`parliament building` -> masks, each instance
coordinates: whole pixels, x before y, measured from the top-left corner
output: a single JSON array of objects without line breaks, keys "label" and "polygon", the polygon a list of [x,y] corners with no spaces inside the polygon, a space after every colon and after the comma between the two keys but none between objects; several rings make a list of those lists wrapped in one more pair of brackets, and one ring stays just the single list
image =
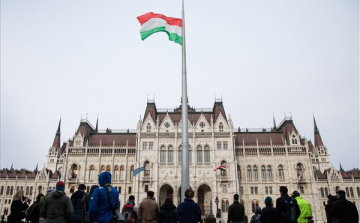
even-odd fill
[{"label": "parliament building", "polygon": [[[233,201],[233,194],[238,193],[245,208],[246,215],[250,218],[256,204],[264,208],[264,198],[269,196],[275,199],[279,197],[279,186],[287,186],[290,193],[295,190],[299,191],[303,197],[311,203],[315,222],[326,222],[324,206],[327,202],[327,196],[340,189],[346,191],[347,196],[360,210],[360,170],[356,168],[351,170],[335,169],[330,162],[328,149],[323,142],[314,117],[314,142],[302,137],[297,130],[292,118],[288,117],[277,125],[274,119],[272,128],[246,129],[235,127],[231,117],[226,115],[222,100],[216,100],[212,109],[198,109],[189,107],[188,114],[190,186],[195,192],[194,200],[202,207],[203,216],[216,213],[216,206],[221,209],[221,218],[226,219],[229,206]],[[161,206],[167,196],[172,198],[175,205],[180,203],[181,171],[181,134],[182,130],[181,107],[173,109],[158,109],[154,100],[148,100],[144,115],[137,123],[136,130],[117,130],[113,129],[99,130],[97,121],[95,127],[87,120],[81,120],[75,135],[67,141],[61,144],[61,119],[52,145],[47,151],[47,163],[44,168],[31,171],[24,169],[2,169],[0,175],[0,214],[9,214],[12,197],[17,190],[22,189],[27,196],[34,200],[38,193],[45,193],[46,189],[54,186],[58,180],[65,181],[67,195],[76,191],[79,184],[84,183],[88,189],[94,184],[98,183],[97,174],[106,171],[112,172],[112,185],[119,191],[121,206],[125,203],[129,195],[135,195],[137,205],[145,197],[148,190],[154,191],[156,199]],[[133,177],[133,170],[144,166],[146,170]],[[223,170],[213,171],[220,166],[225,166]]]}]

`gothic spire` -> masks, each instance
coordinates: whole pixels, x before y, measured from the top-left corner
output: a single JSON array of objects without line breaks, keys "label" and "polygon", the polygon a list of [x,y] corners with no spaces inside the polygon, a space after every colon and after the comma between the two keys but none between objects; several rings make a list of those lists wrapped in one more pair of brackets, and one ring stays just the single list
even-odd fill
[{"label": "gothic spire", "polygon": [[61,122],[61,117],[60,119],[57,131],[56,132],[55,138],[54,139],[52,147],[56,148],[60,148],[60,134],[61,130],[60,132]]},{"label": "gothic spire", "polygon": [[339,161],[340,165],[340,171],[344,171],[342,166],[340,162]]},{"label": "gothic spire", "polygon": [[319,134],[319,130],[316,123],[315,117],[313,115],[314,127],[314,132],[315,134]]},{"label": "gothic spire", "polygon": [[100,118],[97,117],[96,125],[95,130],[96,133],[98,133],[98,119]]},{"label": "gothic spire", "polygon": [[273,129],[274,129],[278,128],[276,126],[275,118],[273,114]]}]

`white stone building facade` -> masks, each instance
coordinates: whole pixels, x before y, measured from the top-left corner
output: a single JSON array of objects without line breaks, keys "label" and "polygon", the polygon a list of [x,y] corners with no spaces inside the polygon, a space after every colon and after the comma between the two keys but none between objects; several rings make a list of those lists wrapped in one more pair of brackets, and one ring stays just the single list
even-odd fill
[{"label": "white stone building facade", "polygon": [[[257,202],[263,208],[265,197],[269,196],[275,199],[279,197],[279,186],[287,186],[290,193],[296,189],[312,205],[314,219],[318,222],[327,221],[324,209],[328,194],[334,194],[338,188],[347,191],[347,198],[360,207],[360,170],[354,169],[349,171],[337,170],[331,166],[327,149],[322,140],[314,118],[314,144],[300,136],[291,118],[286,118],[278,125],[268,129],[245,129],[235,128],[231,118],[226,116],[222,101],[216,101],[212,109],[199,109],[189,108],[190,186],[195,192],[195,200],[201,207],[204,215],[216,213],[215,197],[218,198],[223,220],[227,218],[228,207],[233,201],[233,195],[238,192],[249,219],[252,215],[252,209]],[[143,119],[138,121],[136,130],[98,130],[98,122],[95,128],[86,120],[82,120],[74,137],[60,145],[60,122],[53,144],[47,153],[48,159],[46,167],[38,171],[3,169],[0,176],[0,214],[9,214],[12,197],[16,190],[22,189],[33,201],[38,193],[44,193],[47,188],[54,187],[58,180],[63,180],[66,185],[66,194],[72,194],[80,183],[84,183],[88,188],[97,183],[97,175],[104,171],[110,171],[112,175],[112,184],[119,192],[122,206],[130,194],[135,195],[137,204],[145,197],[147,189],[154,191],[157,200],[161,205],[167,197],[171,197],[177,206],[180,201],[181,173],[181,108],[171,109],[157,109],[154,101],[148,101]],[[146,170],[134,177],[131,171],[144,165]],[[226,171],[221,170],[213,171],[221,165],[226,167]]]}]

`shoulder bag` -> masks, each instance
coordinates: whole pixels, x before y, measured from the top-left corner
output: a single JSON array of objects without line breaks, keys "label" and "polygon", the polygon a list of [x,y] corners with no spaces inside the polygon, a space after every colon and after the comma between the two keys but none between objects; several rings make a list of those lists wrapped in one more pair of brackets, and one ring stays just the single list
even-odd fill
[{"label": "shoulder bag", "polygon": [[104,188],[106,191],[108,199],[108,202],[113,214],[113,218],[112,223],[122,223],[126,221],[124,219],[122,213],[118,212],[115,211],[113,206],[111,198],[109,193],[108,188],[106,185]]}]

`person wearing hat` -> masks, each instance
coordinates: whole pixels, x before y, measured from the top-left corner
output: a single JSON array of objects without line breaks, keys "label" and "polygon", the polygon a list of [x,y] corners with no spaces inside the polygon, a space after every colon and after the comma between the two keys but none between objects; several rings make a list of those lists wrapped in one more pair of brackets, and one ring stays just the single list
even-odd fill
[{"label": "person wearing hat", "polygon": [[74,211],[73,206],[68,196],[65,195],[65,185],[63,181],[58,181],[56,184],[56,191],[52,193],[46,198],[43,206],[40,213],[40,217],[46,219],[46,223],[66,223],[70,220],[72,216]]},{"label": "person wearing hat", "polygon": [[82,212],[83,206],[81,201],[85,194],[86,187],[83,183],[78,186],[78,190],[74,193],[72,195],[70,199],[74,208],[74,213],[70,221],[70,223],[81,223],[82,217]]},{"label": "person wearing hat", "polygon": [[279,222],[277,220],[276,210],[273,206],[273,202],[271,197],[267,196],[269,197],[266,197],[264,202],[265,202],[266,207],[261,210],[260,218],[260,222],[265,223],[275,223]]},{"label": "person wearing hat", "polygon": [[336,197],[339,199],[333,205],[330,214],[333,221],[333,222],[342,223],[358,223],[359,221],[359,216],[358,211],[354,203],[346,199],[346,195],[344,190],[338,190],[336,193]]},{"label": "person wearing hat", "polygon": [[303,198],[301,197],[299,192],[295,190],[292,194],[291,197],[296,199],[297,202],[299,206],[301,213],[297,221],[299,223],[308,223],[309,219],[309,217],[312,217],[312,210],[311,206],[309,202]]},{"label": "person wearing hat", "polygon": [[286,186],[280,186],[280,187],[279,191],[281,196],[276,200],[276,206],[277,218],[279,223],[283,223],[296,222],[296,221],[300,215],[300,209],[296,199],[292,198],[288,195],[288,190]]}]

